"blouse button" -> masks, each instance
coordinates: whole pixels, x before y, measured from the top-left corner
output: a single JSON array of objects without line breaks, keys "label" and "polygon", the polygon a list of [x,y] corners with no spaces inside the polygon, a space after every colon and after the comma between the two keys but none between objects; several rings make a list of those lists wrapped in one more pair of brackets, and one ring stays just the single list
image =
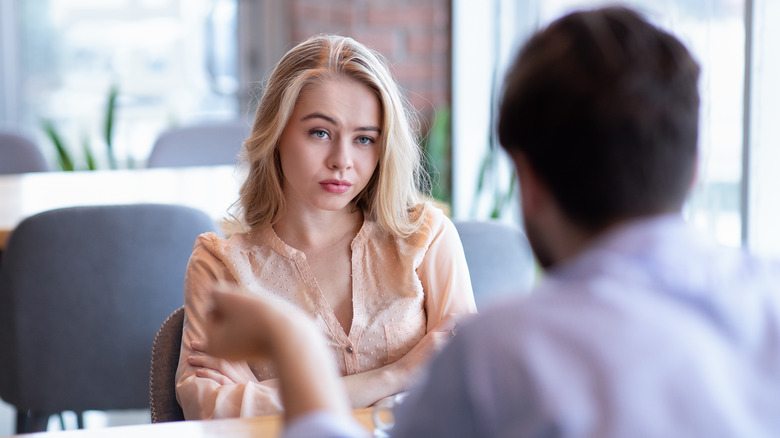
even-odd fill
[{"label": "blouse button", "polygon": [[346,348],[346,352],[352,354],[354,350],[352,346],[347,346]]}]

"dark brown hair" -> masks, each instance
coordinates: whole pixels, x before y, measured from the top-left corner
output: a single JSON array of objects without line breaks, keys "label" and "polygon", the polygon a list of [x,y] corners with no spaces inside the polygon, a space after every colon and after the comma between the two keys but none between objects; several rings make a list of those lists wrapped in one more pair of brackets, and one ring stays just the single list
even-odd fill
[{"label": "dark brown hair", "polygon": [[628,9],[613,7],[569,14],[559,19],[531,38],[519,54],[506,79],[500,111],[498,129],[499,138],[505,150],[522,152],[537,175],[549,188],[563,210],[572,220],[593,232],[619,219],[677,210],[682,206],[692,180],[697,153],[699,96],[697,86],[699,67],[683,44],[670,34],[652,25],[637,13]]}]

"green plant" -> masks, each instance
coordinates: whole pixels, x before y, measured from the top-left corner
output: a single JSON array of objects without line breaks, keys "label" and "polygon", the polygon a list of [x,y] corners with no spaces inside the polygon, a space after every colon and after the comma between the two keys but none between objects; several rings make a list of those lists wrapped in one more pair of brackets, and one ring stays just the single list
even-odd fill
[{"label": "green plant", "polygon": [[117,169],[117,163],[113,147],[113,129],[116,105],[116,101],[118,94],[118,87],[115,85],[110,88],[106,109],[106,114],[104,126],[104,138],[110,167],[113,169]]},{"label": "green plant", "polygon": [[[40,124],[46,135],[55,147],[57,157],[57,161],[61,170],[66,171],[82,170],[82,168],[76,165],[76,161],[71,151],[67,146],[63,137],[58,130],[53,121],[47,119],[43,119]],[[118,87],[114,85],[110,88],[105,111],[105,117],[103,127],[103,140],[105,147],[109,168],[114,169],[118,168],[117,162],[113,146],[113,129],[115,121],[116,106],[116,102],[118,94]],[[97,161],[88,135],[84,134],[81,141],[81,145],[84,158],[84,170],[94,170],[98,169]]]},{"label": "green plant", "polygon": [[[510,165],[506,166],[500,153],[500,149],[494,132],[490,132],[488,139],[489,147],[481,163],[480,168],[474,202],[472,204],[471,217],[479,217],[479,209],[487,204],[489,218],[500,218],[512,204],[515,197],[516,175]],[[434,198],[446,204],[451,204],[452,200],[451,131],[451,109],[447,107],[440,107],[436,112],[431,126],[422,142],[426,160],[426,169],[432,182],[431,193]],[[508,172],[502,171],[502,165],[507,168]]]},{"label": "green plant", "polygon": [[50,120],[44,119],[42,122],[42,127],[49,138],[52,142],[56,149],[58,163],[62,171],[71,171],[76,170],[71,156],[61,137],[57,131],[54,125]]},{"label": "green plant", "polygon": [[446,204],[451,204],[451,188],[452,184],[451,175],[451,111],[449,107],[442,107],[437,110],[430,128],[422,141],[423,148],[425,155],[425,167],[431,180],[431,195],[436,199]]}]

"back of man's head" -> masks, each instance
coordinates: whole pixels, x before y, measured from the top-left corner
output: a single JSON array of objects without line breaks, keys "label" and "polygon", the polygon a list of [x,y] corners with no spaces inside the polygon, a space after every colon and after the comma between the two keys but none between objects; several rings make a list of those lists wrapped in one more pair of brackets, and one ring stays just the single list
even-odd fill
[{"label": "back of man's head", "polygon": [[635,12],[624,8],[607,8],[591,11],[576,12],[561,18],[533,37],[522,50],[507,76],[498,125],[499,140],[509,153],[521,152],[540,180],[547,186],[565,214],[584,229],[598,231],[621,219],[680,210],[694,174],[697,146],[699,97],[697,86],[699,67],[685,47],[674,37],[650,24]]}]

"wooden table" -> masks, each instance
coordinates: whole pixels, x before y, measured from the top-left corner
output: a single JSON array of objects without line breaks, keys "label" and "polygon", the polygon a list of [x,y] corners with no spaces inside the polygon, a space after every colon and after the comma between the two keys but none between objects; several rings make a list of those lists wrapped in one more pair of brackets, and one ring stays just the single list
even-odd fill
[{"label": "wooden table", "polygon": [[[281,416],[264,416],[250,418],[198,421],[185,421],[92,429],[76,430],[60,432],[48,432],[20,435],[15,436],[19,438],[96,438],[100,437],[121,438],[163,438],[176,437],[199,438],[231,438],[246,437],[259,438],[276,437],[281,433],[282,421]],[[370,408],[353,410],[353,414],[357,421],[365,427],[370,432],[374,427]]]},{"label": "wooden table", "polygon": [[211,167],[168,168],[66,172],[42,172],[0,176],[0,249],[4,248],[8,236],[18,223],[28,216],[55,208],[86,205],[149,203],[177,204],[198,208],[206,212],[218,223],[227,216],[227,210],[238,197],[238,190],[245,177],[245,172],[233,166],[215,166]]}]

